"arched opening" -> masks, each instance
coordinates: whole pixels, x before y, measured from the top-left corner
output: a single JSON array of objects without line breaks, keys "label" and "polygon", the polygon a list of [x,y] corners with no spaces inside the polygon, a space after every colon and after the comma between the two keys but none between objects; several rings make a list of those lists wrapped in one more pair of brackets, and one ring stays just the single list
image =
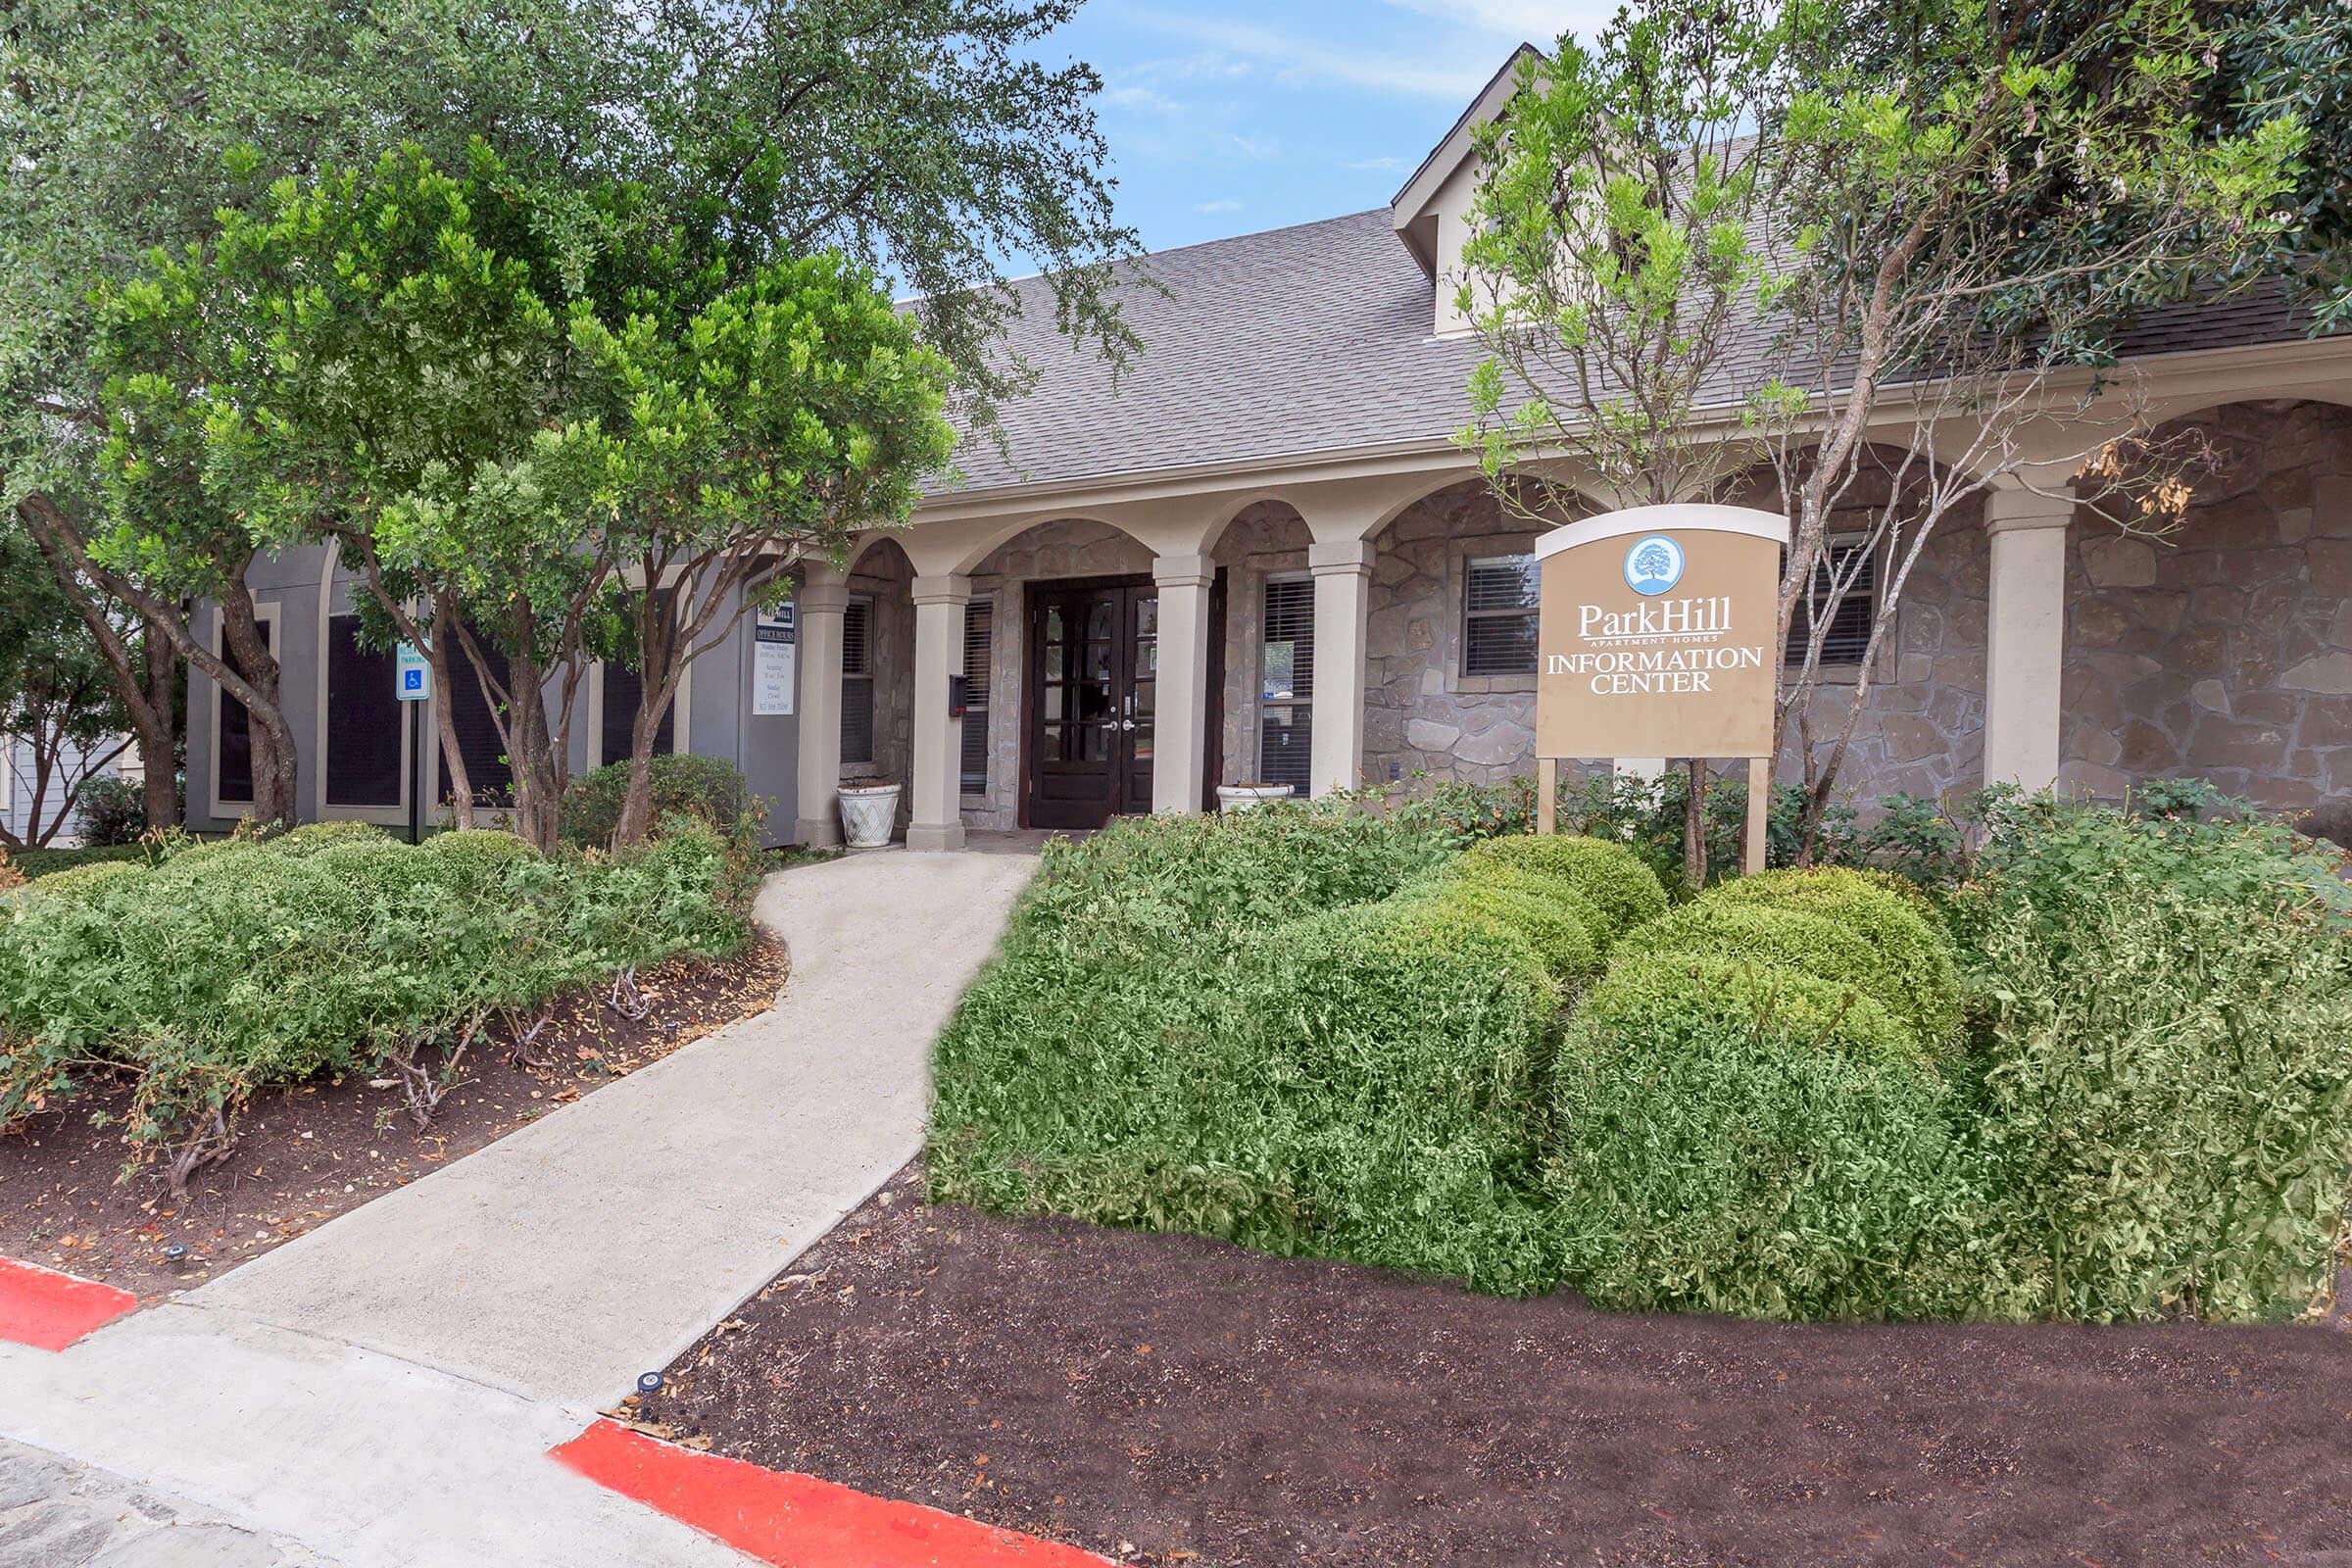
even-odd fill
[{"label": "arched opening", "polygon": [[[843,616],[840,725],[840,777],[844,785],[909,780],[912,760],[914,640],[913,566],[900,543],[885,537],[867,546],[853,561],[847,575],[848,605]],[[897,827],[903,833],[911,815],[907,792],[902,791]]]},{"label": "arched opening", "polygon": [[1295,507],[1267,499],[1241,509],[1211,543],[1210,555],[1218,569],[1225,623],[1221,647],[1212,650],[1212,677],[1222,689],[1222,721],[1216,747],[1218,784],[1284,784],[1299,799],[1310,794],[1315,678],[1315,590],[1309,567],[1307,525]]}]

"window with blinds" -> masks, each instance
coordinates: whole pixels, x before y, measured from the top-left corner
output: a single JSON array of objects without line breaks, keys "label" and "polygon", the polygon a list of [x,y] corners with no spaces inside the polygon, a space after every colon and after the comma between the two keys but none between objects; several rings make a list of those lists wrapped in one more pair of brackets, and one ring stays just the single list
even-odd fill
[{"label": "window with blinds", "polygon": [[976,596],[967,601],[964,617],[963,653],[966,681],[966,706],[961,724],[960,755],[960,791],[968,795],[985,795],[989,785],[991,662],[993,627],[993,606],[988,596]]},{"label": "window with blinds", "polygon": [[840,758],[844,765],[870,764],[874,761],[874,699],[871,646],[872,597],[859,595],[850,598],[843,623],[843,679]]},{"label": "window with blinds", "polygon": [[361,616],[339,613],[329,618],[324,776],[326,805],[338,807],[398,807],[402,802],[401,760],[405,716],[396,691],[395,655],[389,650],[370,650],[360,643]]},{"label": "window with blinds", "polygon": [[[1877,604],[1879,562],[1866,537],[1830,538],[1815,568],[1810,593],[1791,617],[1784,659],[1788,664],[1802,665],[1814,627],[1826,615],[1829,627],[1822,643],[1822,666],[1859,665],[1868,650]],[[1846,592],[1833,603],[1835,583],[1851,569],[1855,572]]]},{"label": "window with blinds", "polygon": [[[486,691],[469,656],[453,642],[448,660],[450,715],[475,803],[503,807],[512,804],[512,774]],[[481,629],[475,628],[472,635],[503,685],[510,677],[506,657]],[[439,799],[448,800],[453,783],[445,759],[440,769]]]},{"label": "window with blinds", "polygon": [[1533,555],[1470,559],[1465,564],[1462,673],[1469,676],[1533,674],[1537,669],[1538,628],[1538,565]]},{"label": "window with blinds", "polygon": [[[605,763],[627,760],[632,756],[634,723],[644,696],[641,672],[613,660],[603,664],[600,726],[601,760]],[[653,743],[653,756],[668,756],[675,751],[675,720],[676,697],[662,712]]]},{"label": "window with blinds", "polygon": [[1302,576],[1271,576],[1266,579],[1261,655],[1260,743],[1256,782],[1291,785],[1298,796],[1310,793],[1314,618],[1313,579]]}]

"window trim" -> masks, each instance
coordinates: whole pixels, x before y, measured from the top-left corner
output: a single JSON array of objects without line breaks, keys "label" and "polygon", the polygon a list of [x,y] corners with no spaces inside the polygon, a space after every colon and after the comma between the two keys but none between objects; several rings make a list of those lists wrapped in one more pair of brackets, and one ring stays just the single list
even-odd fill
[{"label": "window trim", "polygon": [[[1460,540],[1454,554],[1449,585],[1451,632],[1450,656],[1447,661],[1448,690],[1461,695],[1534,691],[1538,672],[1534,663],[1524,671],[1472,672],[1468,669],[1469,628],[1474,613],[1470,608],[1469,580],[1473,567],[1496,562],[1534,560],[1533,537],[1526,535],[1490,535]],[[1535,603],[1526,607],[1474,612],[1482,618],[1500,618],[1506,615],[1525,616],[1532,625],[1540,614],[1540,589]]]},{"label": "window trim", "polygon": [[[220,795],[224,704],[228,697],[218,681],[206,678],[211,695],[210,736],[212,749],[208,773],[208,815],[215,820],[230,817],[229,807],[244,808],[235,815],[243,816],[257,805],[253,799],[226,800]],[[255,619],[270,624],[270,646],[282,671],[286,668],[280,600],[254,601]],[[209,645],[214,657],[223,659],[223,616],[219,604],[213,604]]]}]

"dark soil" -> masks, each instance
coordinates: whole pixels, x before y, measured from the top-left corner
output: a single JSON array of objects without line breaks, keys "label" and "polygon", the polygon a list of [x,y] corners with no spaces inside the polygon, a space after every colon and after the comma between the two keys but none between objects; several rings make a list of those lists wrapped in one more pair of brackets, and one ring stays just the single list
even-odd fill
[{"label": "dark soil", "polygon": [[[740,1017],[771,1007],[785,976],[784,949],[763,937],[730,959],[679,959],[638,977],[651,1010],[636,1020],[611,1005],[604,986],[564,995],[532,1047],[543,1067],[518,1065],[504,1039],[486,1038],[469,1050],[428,1128],[416,1129],[400,1089],[353,1075],[270,1092],[256,1099],[235,1121],[238,1144],[227,1160],[193,1174],[185,1202],[173,1201],[160,1169],[151,1165],[120,1181],[129,1152],[119,1134],[127,1090],[96,1089],[0,1138],[0,1255],[39,1262],[151,1298],[195,1285],[468,1152]],[[164,1254],[172,1244],[188,1249],[176,1267]]]},{"label": "dark soil", "polygon": [[2352,1563],[2352,1335],[2341,1327],[1779,1326],[1710,1318],[1599,1314],[1568,1295],[1509,1301],[1362,1267],[1262,1256],[1216,1243],[927,1206],[912,1167],[676,1363],[665,1391],[637,1402],[636,1418],[699,1446],[1157,1565],[1695,1565],[1967,1564]]}]

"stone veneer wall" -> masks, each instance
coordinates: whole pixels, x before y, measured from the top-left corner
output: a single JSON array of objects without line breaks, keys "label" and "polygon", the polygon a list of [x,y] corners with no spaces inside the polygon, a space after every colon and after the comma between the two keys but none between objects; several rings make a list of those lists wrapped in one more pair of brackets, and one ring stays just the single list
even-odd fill
[{"label": "stone veneer wall", "polygon": [[2077,523],[2070,540],[2061,779],[2100,795],[2118,796],[2134,778],[2195,776],[2280,808],[2317,811],[2314,827],[2336,834],[2352,826],[2352,411],[2328,404],[2231,405],[2192,420],[2224,450],[2224,468],[2197,481],[2198,496],[2177,535],[2159,542],[2129,537],[2098,523]]}]

